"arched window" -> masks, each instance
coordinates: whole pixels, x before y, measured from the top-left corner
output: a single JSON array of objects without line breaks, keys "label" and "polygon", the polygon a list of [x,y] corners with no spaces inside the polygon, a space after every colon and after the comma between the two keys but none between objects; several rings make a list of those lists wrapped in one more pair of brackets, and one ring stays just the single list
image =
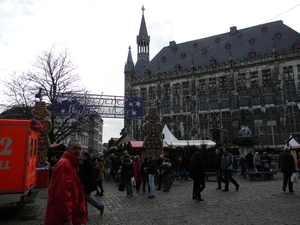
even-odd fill
[{"label": "arched window", "polygon": [[194,48],[197,48],[198,45],[197,42],[194,42],[193,45]]},{"label": "arched window", "polygon": [[176,64],[174,67],[175,72],[176,71],[180,71],[181,67],[179,64]]},{"label": "arched window", "polygon": [[249,40],[250,45],[251,44],[254,44],[255,42],[255,40],[252,36]]},{"label": "arched window", "polygon": [[185,52],[182,52],[180,56],[183,60],[186,56]]},{"label": "arched window", "polygon": [[281,38],[281,34],[278,30],[275,35],[275,37],[276,39],[280,39]]},{"label": "arched window", "polygon": [[262,32],[265,32],[263,33],[267,32],[267,27],[265,26],[262,27]]},{"label": "arched window", "polygon": [[202,49],[202,54],[206,54],[207,52],[207,50],[204,46]]},{"label": "arched window", "polygon": [[161,57],[161,62],[165,62],[166,61],[166,57],[164,56]]},{"label": "arched window", "polygon": [[216,59],[213,57],[211,57],[209,61],[210,66],[211,65],[215,65],[216,63]]},{"label": "arched window", "polygon": [[256,57],[256,53],[252,48],[249,52],[249,57],[251,58],[255,58]]},{"label": "arched window", "polygon": [[226,50],[227,49],[230,49],[231,47],[231,45],[227,42],[225,45]]}]

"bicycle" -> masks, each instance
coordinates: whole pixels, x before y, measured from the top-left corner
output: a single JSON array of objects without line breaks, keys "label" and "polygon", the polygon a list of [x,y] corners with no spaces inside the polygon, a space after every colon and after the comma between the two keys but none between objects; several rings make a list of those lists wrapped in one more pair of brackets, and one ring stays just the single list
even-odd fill
[{"label": "bicycle", "polygon": [[[179,174],[177,174],[173,169],[170,173],[170,186],[175,185],[173,186],[177,186],[182,182],[181,177]],[[154,177],[155,184],[158,184],[160,176],[162,176],[159,171],[159,169],[158,169],[156,174],[155,175],[155,179]],[[163,177],[162,179],[162,184],[163,182]]]},{"label": "bicycle", "polygon": [[173,170],[170,175],[170,184],[176,186],[177,186],[182,182],[181,177],[180,175],[176,173],[177,172]]}]

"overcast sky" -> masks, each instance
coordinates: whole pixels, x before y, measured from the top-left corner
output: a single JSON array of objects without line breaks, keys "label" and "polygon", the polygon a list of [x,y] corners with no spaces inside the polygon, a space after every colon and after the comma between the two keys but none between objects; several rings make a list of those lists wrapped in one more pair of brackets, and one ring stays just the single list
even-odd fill
[{"label": "overcast sky", "polygon": [[[228,32],[230,27],[234,26],[241,29],[269,22],[281,20],[287,25],[300,33],[299,17],[300,13],[300,0],[277,1],[269,0],[238,1],[234,0],[225,1],[221,0],[208,1],[190,0],[183,1],[175,0],[132,0],[128,1],[122,0],[109,1],[97,0],[0,0],[0,77],[7,77],[13,73],[18,73],[30,69],[37,56],[41,54],[44,50],[48,51],[54,46],[57,51],[67,48],[72,57],[72,61],[77,67],[77,72],[82,79],[83,84],[94,94],[114,95],[123,96],[124,92],[124,67],[127,57],[129,45],[131,46],[134,63],[137,58],[136,37],[139,32],[142,13],[141,8],[145,7],[145,17],[148,33],[150,37],[150,59],[154,57],[163,47],[169,45],[170,40],[179,43],[223,33]],[[123,126],[123,119],[104,119],[104,137],[102,141],[106,142],[112,137],[119,137],[119,133]]]}]

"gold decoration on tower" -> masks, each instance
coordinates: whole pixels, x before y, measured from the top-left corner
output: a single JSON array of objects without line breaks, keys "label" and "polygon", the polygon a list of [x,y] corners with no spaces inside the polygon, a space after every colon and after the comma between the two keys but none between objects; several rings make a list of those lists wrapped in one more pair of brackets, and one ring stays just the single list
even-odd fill
[{"label": "gold decoration on tower", "polygon": [[143,124],[142,128],[145,135],[143,146],[146,150],[148,154],[150,151],[154,157],[155,155],[155,159],[159,157],[161,153],[163,144],[161,137],[162,132],[163,128],[162,124],[158,122],[159,120],[159,116],[157,113],[156,108],[152,107],[153,108],[149,108],[146,117],[147,122]]},{"label": "gold decoration on tower", "polygon": [[42,165],[45,163],[47,155],[47,150],[50,146],[50,141],[48,135],[52,127],[51,121],[48,119],[49,115],[49,112],[46,107],[46,103],[41,101],[35,103],[35,106],[32,112],[34,119],[39,121],[44,127],[44,129],[40,132],[40,136],[38,142],[38,165]]}]

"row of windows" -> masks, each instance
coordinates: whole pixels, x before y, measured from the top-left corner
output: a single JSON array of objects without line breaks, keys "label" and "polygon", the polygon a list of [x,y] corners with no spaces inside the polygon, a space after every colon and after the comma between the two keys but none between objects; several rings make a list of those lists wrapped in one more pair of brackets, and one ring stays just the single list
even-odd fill
[{"label": "row of windows", "polygon": [[[209,78],[207,83],[207,79],[202,79],[198,80],[198,92],[214,91],[213,92],[219,88],[221,90],[225,90],[235,84],[229,84],[233,81],[228,80],[227,76],[223,76],[218,78]],[[191,92],[196,90],[191,90],[193,85],[190,85],[190,81],[186,81],[181,83],[176,83],[172,85],[172,90],[169,84],[165,84],[163,87],[163,94],[165,97],[169,97],[172,91],[173,96],[186,95],[190,95]],[[274,85],[272,89],[271,87],[275,81],[278,82],[277,77],[273,78],[270,69],[260,71],[262,78],[263,94],[272,93],[277,91],[281,91],[280,85]],[[245,89],[248,85],[248,81],[252,90],[259,86],[259,76],[257,71],[253,71],[255,72],[250,72],[250,79],[246,78],[246,73],[242,73],[238,74],[236,82],[238,89]],[[293,82],[295,78],[296,73],[299,81],[300,81],[300,65],[297,65],[295,73],[292,66],[283,67],[283,78],[285,82]],[[155,99],[156,95],[155,87],[149,87],[149,99]],[[147,89],[142,87],[141,92],[141,97],[147,100]],[[196,85],[194,83],[194,89]],[[239,95],[243,95],[240,92]]]}]

